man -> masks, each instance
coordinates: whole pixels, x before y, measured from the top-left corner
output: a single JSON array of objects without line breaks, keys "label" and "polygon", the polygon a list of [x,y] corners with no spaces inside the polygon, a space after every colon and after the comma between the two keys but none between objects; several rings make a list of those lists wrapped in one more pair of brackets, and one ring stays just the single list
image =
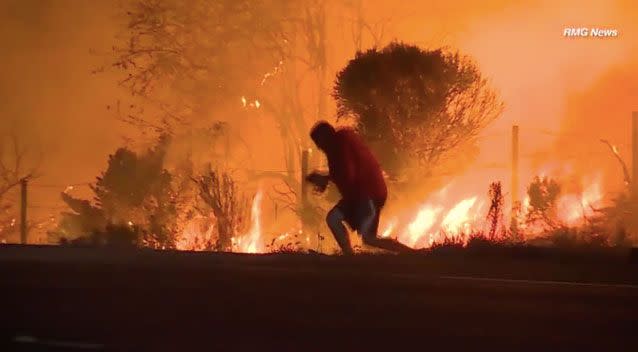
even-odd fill
[{"label": "man", "polygon": [[312,129],[310,135],[317,147],[325,153],[328,161],[329,171],[327,175],[316,172],[312,173],[306,177],[307,181],[313,183],[317,192],[324,192],[330,180],[335,184],[342,197],[338,204],[327,213],[327,223],[336,240],[345,255],[353,253],[344,221],[361,235],[364,243],[368,245],[396,252],[408,252],[412,249],[394,240],[377,237],[380,214],[387,197],[387,189],[380,165],[370,150],[352,129],[344,128],[337,130],[327,122],[321,120]]}]

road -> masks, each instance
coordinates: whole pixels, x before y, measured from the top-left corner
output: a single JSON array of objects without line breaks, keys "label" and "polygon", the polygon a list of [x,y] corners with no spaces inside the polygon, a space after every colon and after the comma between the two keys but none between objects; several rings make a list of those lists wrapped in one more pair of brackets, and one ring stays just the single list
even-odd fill
[{"label": "road", "polygon": [[351,258],[329,256],[284,254],[256,256],[229,254],[106,250],[102,249],[2,246],[0,250],[0,289],[3,294],[0,306],[3,344],[14,350],[32,351],[67,350],[179,351],[200,350],[311,350],[436,350],[477,349],[637,351],[638,266],[625,258],[583,259],[551,257],[421,256],[364,255]]}]

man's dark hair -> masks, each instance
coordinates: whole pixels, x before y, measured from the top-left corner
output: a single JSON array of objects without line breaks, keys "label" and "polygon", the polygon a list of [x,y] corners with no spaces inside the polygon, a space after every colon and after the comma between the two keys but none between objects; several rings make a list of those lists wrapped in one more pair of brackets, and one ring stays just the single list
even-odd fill
[{"label": "man's dark hair", "polygon": [[319,121],[311,128],[310,136],[314,142],[325,140],[336,133],[335,129],[331,124],[326,121]]}]

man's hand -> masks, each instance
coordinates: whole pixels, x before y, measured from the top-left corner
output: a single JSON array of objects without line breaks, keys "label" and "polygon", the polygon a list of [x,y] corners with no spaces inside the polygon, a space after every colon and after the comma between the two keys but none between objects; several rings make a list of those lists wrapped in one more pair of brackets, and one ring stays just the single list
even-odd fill
[{"label": "man's hand", "polygon": [[324,174],[319,173],[315,171],[306,176],[306,181],[312,183],[314,186],[316,192],[322,193],[325,191],[328,185],[329,181],[329,176]]}]

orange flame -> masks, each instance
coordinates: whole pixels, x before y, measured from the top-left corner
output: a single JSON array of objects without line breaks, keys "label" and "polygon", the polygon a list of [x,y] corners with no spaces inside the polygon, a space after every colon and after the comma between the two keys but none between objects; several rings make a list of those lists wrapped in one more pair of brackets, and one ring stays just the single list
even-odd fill
[{"label": "orange flame", "polygon": [[212,241],[215,234],[215,225],[214,221],[214,216],[211,214],[208,220],[203,216],[197,216],[186,222],[182,231],[177,237],[175,243],[176,249],[181,250],[201,251],[206,250]]},{"label": "orange flame", "polygon": [[420,209],[415,218],[407,227],[407,231],[403,235],[399,237],[399,240],[405,244],[414,247],[419,242],[422,237],[427,235],[429,230],[434,226],[439,214],[443,211],[442,207],[433,207],[426,205]]},{"label": "orange flame", "polygon": [[477,197],[475,196],[461,201],[451,209],[445,218],[442,223],[442,228],[449,232],[454,233],[458,233],[463,232],[468,230],[468,226],[471,219],[470,211],[477,201]]},{"label": "orange flame", "polygon": [[261,210],[261,206],[263,195],[262,190],[259,190],[253,199],[251,210],[251,226],[248,233],[236,240],[233,240],[234,246],[238,252],[247,253],[259,253],[263,251],[262,239]]},{"label": "orange flame", "polygon": [[[399,227],[399,241],[413,248],[427,248],[450,239],[458,243],[466,244],[473,232],[479,234],[486,231],[488,224],[485,219],[487,215],[485,207],[487,196],[480,196],[480,193],[463,197],[458,201],[449,202],[453,198],[459,199],[451,187],[445,187],[443,191],[438,192],[436,196],[418,206],[413,217],[402,225],[399,221],[398,213],[390,214],[390,219],[380,236],[387,237]],[[556,201],[557,217],[560,222],[569,226],[579,226],[584,224],[587,218],[593,216],[595,212],[595,207],[600,205],[603,199],[600,179],[596,178],[593,182],[583,182],[582,192],[563,195]],[[530,208],[530,198],[526,195],[523,200],[519,216],[519,223],[528,236],[535,236],[541,229],[525,225],[524,221]],[[503,220],[509,217],[509,209],[504,209]]]},{"label": "orange flame", "polygon": [[600,181],[598,179],[592,183],[585,186],[581,194],[569,194],[559,198],[558,203],[559,219],[568,226],[577,226],[585,219],[594,215],[594,208],[602,202],[603,194],[601,188]]},{"label": "orange flame", "polygon": [[396,217],[391,219],[389,223],[383,231],[381,235],[382,238],[388,238],[394,230],[397,224],[397,220]]}]

